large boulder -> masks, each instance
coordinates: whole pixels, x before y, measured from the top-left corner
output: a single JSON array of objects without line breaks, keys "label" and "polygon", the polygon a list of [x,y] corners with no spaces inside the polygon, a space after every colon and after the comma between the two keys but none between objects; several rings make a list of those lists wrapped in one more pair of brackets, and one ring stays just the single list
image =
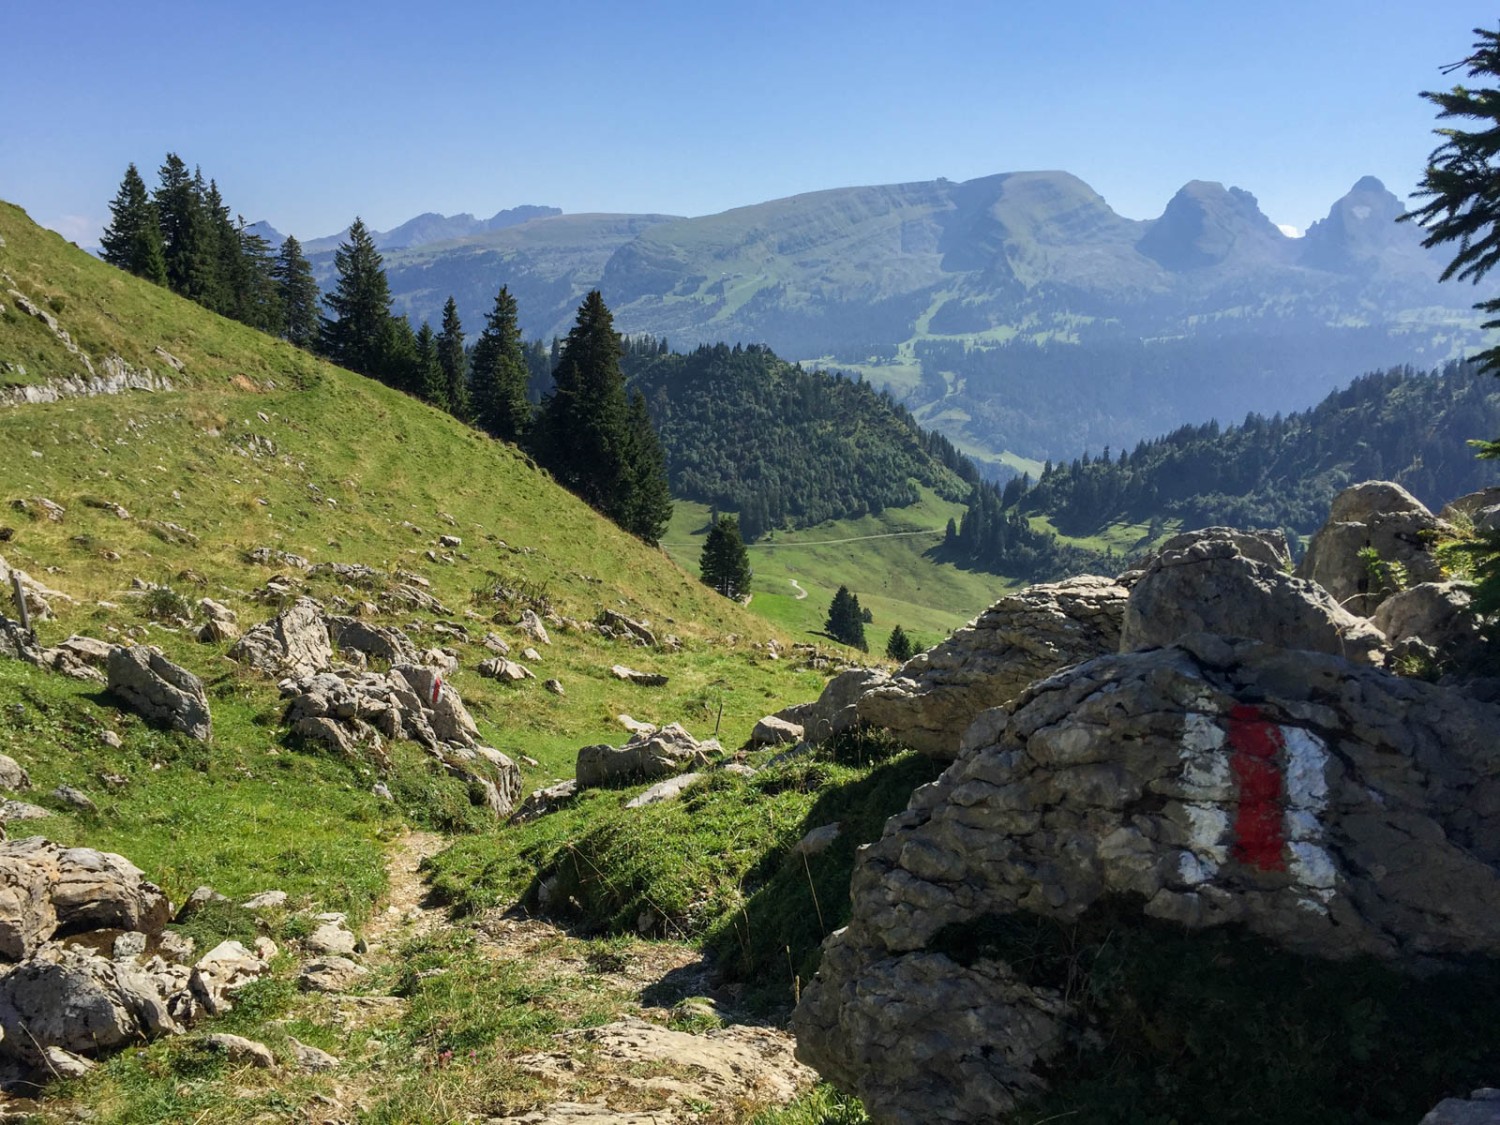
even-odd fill
[{"label": "large boulder", "polygon": [[[1001,599],[979,617],[933,649],[909,660],[892,680],[869,683],[853,702],[853,714],[857,721],[887,728],[902,742],[926,754],[949,760],[956,755],[963,732],[978,713],[1012,699],[1031,683],[1072,665],[1118,649],[1127,591],[1112,579],[1084,576],[1053,584],[1036,585]],[[846,725],[846,717],[830,706],[829,728]]]},{"label": "large boulder", "polygon": [[142,872],[122,856],[81,847],[67,848],[39,836],[0,842],[0,958],[13,961],[25,959],[56,934],[108,928],[155,934],[171,919],[171,906],[161,889],[144,879]]},{"label": "large boulder", "polygon": [[1301,956],[1336,960],[1362,956],[1431,969],[1447,956],[1500,955],[1500,758],[1492,751],[1500,710],[1450,690],[1319,654],[1199,634],[1179,646],[1099,658],[1036,685],[1009,706],[984,713],[966,733],[964,752],[936,783],[922,787],[856,862],[850,924],[827,941],[817,980],[804,989],[793,1019],[800,1058],[861,1098],[877,1123],[993,1121],[1045,1086],[1047,1068],[1093,1035],[1079,1011],[1080,991],[1024,944],[968,956],[956,951],[969,937],[1027,919],[1063,934],[1096,911],[1114,909],[1118,926],[1166,924],[1175,935],[1230,925]]},{"label": "large boulder", "polygon": [[708,765],[711,753],[719,750],[719,745],[711,740],[701,742],[694,738],[679,724],[673,723],[657,730],[638,734],[621,747],[602,744],[583,747],[578,752],[576,770],[577,783],[580,788],[620,785],[675,776]]},{"label": "large boulder", "polygon": [[1418,667],[1427,670],[1445,667],[1465,667],[1481,652],[1484,643],[1478,620],[1472,610],[1472,597],[1466,585],[1453,582],[1420,584],[1401,591],[1384,600],[1374,612],[1372,623],[1385,634],[1393,656],[1398,662],[1403,658],[1414,659]]},{"label": "large boulder", "polygon": [[377,626],[351,616],[331,616],[326,619],[328,635],[335,652],[355,651],[366,657],[385,661],[389,664],[414,663],[418,657],[418,650],[403,630],[392,626]]},{"label": "large boulder", "polygon": [[157,648],[144,646],[121,647],[111,649],[106,666],[108,691],[123,701],[152,724],[183,732],[196,739],[207,742],[212,736],[211,718],[206,694],[201,681],[195,675],[165,659]]},{"label": "large boulder", "polygon": [[276,617],[249,630],[228,652],[230,658],[249,665],[269,676],[305,676],[327,669],[332,661],[333,653],[327,620],[319,603],[311,598],[299,597]]},{"label": "large boulder", "polygon": [[70,946],[49,946],[38,956],[8,971],[0,980],[0,1053],[37,1067],[45,1067],[47,1047],[79,1054],[120,1047],[143,1039],[182,1031],[150,976],[125,962],[111,960],[90,951]]},{"label": "large boulder", "polygon": [[817,744],[858,724],[861,720],[854,706],[865,694],[890,682],[890,675],[878,669],[851,668],[837,674],[826,685],[818,700],[786,708],[776,714],[778,718],[803,726],[806,741]]},{"label": "large boulder", "polygon": [[1122,652],[1170,644],[1182,636],[1202,632],[1250,638],[1281,647],[1342,655],[1363,662],[1379,661],[1385,639],[1369,622],[1346,611],[1318,585],[1241,554],[1238,544],[1227,538],[1204,538],[1157,556],[1135,580],[1125,606],[1119,647]]},{"label": "large boulder", "polygon": [[1442,574],[1433,548],[1440,533],[1452,529],[1437,518],[1401,485],[1386,481],[1367,481],[1344,490],[1333,499],[1328,519],[1312,539],[1296,574],[1321,584],[1344,608],[1368,617],[1382,601],[1405,585],[1439,580]]},{"label": "large boulder", "polygon": [[1279,529],[1263,529],[1245,530],[1222,526],[1213,526],[1176,534],[1164,540],[1152,553],[1153,557],[1186,548],[1201,540],[1226,540],[1232,543],[1241,555],[1281,570],[1292,570],[1292,559],[1285,533]]}]

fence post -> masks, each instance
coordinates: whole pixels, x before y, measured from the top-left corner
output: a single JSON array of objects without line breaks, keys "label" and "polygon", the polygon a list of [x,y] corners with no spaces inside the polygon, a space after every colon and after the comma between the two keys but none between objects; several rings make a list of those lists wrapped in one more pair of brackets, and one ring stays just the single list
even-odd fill
[{"label": "fence post", "polygon": [[29,635],[31,629],[30,616],[20,575],[12,569],[11,576],[14,597],[19,610],[21,626]]}]

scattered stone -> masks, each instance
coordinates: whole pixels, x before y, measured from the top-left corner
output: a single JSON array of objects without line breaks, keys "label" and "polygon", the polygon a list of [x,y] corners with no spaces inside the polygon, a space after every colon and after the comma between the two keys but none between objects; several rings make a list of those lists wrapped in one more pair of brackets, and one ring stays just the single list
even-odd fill
[{"label": "scattered stone", "polygon": [[518,625],[519,630],[535,643],[551,645],[551,641],[546,629],[541,620],[534,610],[527,609],[522,612]]},{"label": "scattered stone", "polygon": [[756,747],[771,746],[802,741],[804,734],[802,726],[773,715],[762,718],[757,722],[750,735],[750,743]]},{"label": "scattered stone", "polygon": [[212,736],[211,720],[207,698],[202,683],[195,675],[165,659],[157,649],[141,646],[117,647],[111,649],[107,664],[108,690],[153,724],[180,731],[200,741],[208,741]]},{"label": "scattered stone", "polygon": [[641,672],[623,665],[617,664],[611,667],[610,671],[613,676],[618,679],[643,686],[665,686],[668,682],[668,677],[662,674]]},{"label": "scattered stone", "polygon": [[561,681],[555,678],[550,678],[544,682],[545,689],[551,693],[558,696],[565,696],[565,691]]},{"label": "scattered stone", "polygon": [[634,620],[613,610],[603,609],[595,623],[611,629],[617,634],[626,635],[643,646],[656,647],[656,636],[646,623]]},{"label": "scattered stone", "polygon": [[658,783],[625,803],[624,807],[628,809],[636,809],[663,802],[678,799],[684,791],[701,780],[705,775],[699,772],[689,772]]},{"label": "scattered stone", "polygon": [[0,802],[0,822],[23,821],[45,819],[53,815],[51,811],[31,803],[8,799]]},{"label": "scattered stone", "polygon": [[87,507],[94,509],[108,512],[124,522],[131,519],[130,512],[120,504],[94,497],[84,497],[81,502]]},{"label": "scattered stone", "polygon": [[810,857],[818,855],[827,850],[842,834],[842,825],[837,821],[811,830],[792,847],[792,854]]},{"label": "scattered stone", "polygon": [[658,728],[655,724],[645,723],[634,719],[627,714],[616,715],[616,720],[630,733],[634,735],[649,734],[654,733]]},{"label": "scattered stone", "polygon": [[343,993],[358,984],[362,978],[368,975],[369,970],[345,956],[329,955],[313,960],[302,966],[297,980],[301,990],[325,993]]},{"label": "scattered stone", "polygon": [[315,954],[324,955],[350,956],[356,952],[358,940],[345,924],[345,916],[341,913],[329,913],[316,916],[319,924],[305,940],[306,947]]},{"label": "scattered stone", "polygon": [[223,1053],[231,1063],[239,1065],[249,1065],[259,1069],[273,1069],[275,1065],[274,1055],[266,1045],[240,1036],[226,1033],[215,1033],[206,1037],[204,1043],[209,1048]]},{"label": "scattered stone", "polygon": [[232,659],[251,666],[269,676],[305,676],[326,670],[334,657],[328,627],[320,603],[308,597],[300,597],[274,618],[250,629],[226,654]]},{"label": "scattered stone", "polygon": [[283,908],[287,905],[289,897],[285,891],[277,889],[262,892],[246,900],[241,904],[242,908],[251,911],[257,911]]},{"label": "scattered stone", "polygon": [[198,634],[199,640],[208,643],[220,642],[237,639],[240,635],[237,613],[228,607],[210,598],[202,598],[197,604],[198,611],[207,619]]},{"label": "scattered stone", "polygon": [[536,677],[530,670],[519,664],[502,657],[495,657],[478,663],[476,670],[480,676],[510,683],[516,683]]},{"label": "scattered stone", "polygon": [[335,1069],[340,1065],[340,1061],[330,1054],[316,1047],[304,1044],[289,1036],[288,1041],[293,1049],[298,1068],[307,1072],[322,1072]]},{"label": "scattered stone", "polygon": [[169,521],[146,520],[142,522],[142,526],[146,527],[149,532],[162,541],[174,545],[198,546],[199,541],[198,536],[180,525]]},{"label": "scattered stone", "polygon": [[521,653],[522,658],[534,662],[540,662],[542,659],[541,655],[535,648],[527,647]]},{"label": "scattered stone", "polygon": [[42,1069],[47,1073],[61,1080],[77,1079],[85,1076],[98,1066],[94,1061],[56,1046],[48,1046],[41,1049]]},{"label": "scattered stone", "polygon": [[510,652],[510,646],[503,638],[492,632],[487,632],[481,642],[485,648],[501,656],[508,656]]},{"label": "scattered stone", "polygon": [[208,1016],[218,1015],[231,1010],[235,994],[247,984],[263,975],[269,968],[267,960],[245,948],[239,941],[223,941],[193,965],[189,986],[193,996]]},{"label": "scattered stone", "polygon": [[0,754],[0,789],[12,791],[25,791],[31,789],[31,781],[26,770],[22,767],[12,758],[6,755]]},{"label": "scattered stone", "polygon": [[678,724],[674,723],[656,731],[638,734],[620,748],[602,744],[584,747],[578,752],[576,772],[579,788],[619,785],[674,776],[709,764],[711,752],[719,751],[719,745],[711,740],[699,742]]},{"label": "scattered stone", "polygon": [[205,906],[211,903],[228,903],[230,900],[207,885],[201,885],[194,889],[180,907],[174,919],[179,924],[189,919]]},{"label": "scattered stone", "polygon": [[576,779],[567,779],[548,787],[533,791],[513,814],[512,820],[517,823],[522,823],[554,811],[563,806],[572,802],[576,797],[580,787]]},{"label": "scattered stone", "polygon": [[247,561],[270,567],[279,567],[284,566],[300,570],[309,570],[312,564],[304,557],[275,548],[267,547],[257,547],[247,552],[245,557]]},{"label": "scattered stone", "polygon": [[451,549],[457,548],[462,546],[462,539],[458,536],[447,534],[438,536],[438,545],[441,547]]},{"label": "scattered stone", "polygon": [[83,812],[93,813],[97,812],[97,806],[85,793],[70,785],[62,784],[52,790],[50,796],[62,803]]}]

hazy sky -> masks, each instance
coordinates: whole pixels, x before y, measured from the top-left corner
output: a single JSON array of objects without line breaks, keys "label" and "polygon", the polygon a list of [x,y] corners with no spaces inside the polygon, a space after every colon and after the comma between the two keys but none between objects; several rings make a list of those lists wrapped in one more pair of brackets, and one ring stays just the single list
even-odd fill
[{"label": "hazy sky", "polygon": [[453,0],[437,5],[264,0],[253,3],[61,0],[8,6],[0,33],[0,195],[79,242],[94,242],[127,163],[134,161],[152,186],[165,152],[174,151],[215,179],[233,210],[306,239],[341,230],[356,213],[381,230],[424,211],[489,213],[528,202],[571,211],[652,211],[695,215],[821,188],[1055,168],[1077,173],[1127,217],[1154,218],[1182,183],[1205,178],[1250,189],[1273,221],[1303,229],[1367,172],[1406,197],[1434,144],[1432,110],[1417,91],[1456,84],[1438,69],[1467,55],[1473,27],[1497,24],[1492,4],[1325,0],[1160,0],[978,3],[670,2],[531,4]]}]

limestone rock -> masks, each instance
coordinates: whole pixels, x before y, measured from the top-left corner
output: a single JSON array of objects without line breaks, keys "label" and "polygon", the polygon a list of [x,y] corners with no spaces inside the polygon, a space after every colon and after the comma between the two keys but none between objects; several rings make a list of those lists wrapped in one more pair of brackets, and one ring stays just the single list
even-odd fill
[{"label": "limestone rock", "polygon": [[810,857],[820,854],[828,849],[842,834],[842,825],[838,821],[812,829],[804,835],[792,849],[792,853]]},{"label": "limestone rock", "polygon": [[[898,740],[926,754],[942,758],[955,757],[964,731],[980,712],[1009,701],[1036,680],[1118,648],[1128,591],[1112,579],[1083,575],[1057,583],[1036,585],[1005,597],[939,645],[907,662],[893,680],[872,676],[862,686],[857,673],[845,673],[829,683],[808,730],[840,730],[858,721],[889,729]],[[841,691],[854,696],[851,709],[839,709],[837,697]]]},{"label": "limestone rock", "polygon": [[301,990],[328,993],[344,993],[359,982],[370,971],[344,955],[327,955],[306,963],[299,972],[298,983]]},{"label": "limestone rock", "polygon": [[12,758],[6,755],[0,754],[0,789],[11,791],[24,791],[30,789],[31,783],[28,773]]},{"label": "limestone rock", "polygon": [[576,768],[577,785],[581,788],[617,785],[672,776],[709,764],[709,747],[717,748],[716,744],[699,742],[678,724],[674,723],[655,731],[637,734],[622,747],[596,745],[583,747],[578,754]]},{"label": "limestone rock", "polygon": [[249,630],[228,652],[230,658],[249,665],[269,676],[306,676],[328,669],[333,657],[327,623],[319,603],[308,597],[300,597],[276,617]]},{"label": "limestone rock", "polygon": [[192,968],[189,987],[194,998],[211,1017],[231,1010],[236,992],[265,973],[269,967],[268,960],[247,949],[238,941],[229,940],[220,943],[201,958]]},{"label": "limestone rock", "polygon": [[97,807],[94,801],[81,791],[72,786],[64,784],[56,787],[52,790],[50,795],[55,799],[80,811],[87,812],[97,812]]},{"label": "limestone rock", "polygon": [[417,649],[405,632],[396,627],[378,626],[347,616],[330,616],[327,620],[327,629],[334,652],[355,651],[367,657],[386,661],[390,664],[413,663],[417,661]]},{"label": "limestone rock", "polygon": [[604,609],[595,623],[609,628],[619,635],[627,636],[641,645],[656,648],[657,640],[655,634],[646,623],[632,619],[614,610]]},{"label": "limestone rock", "polygon": [[211,598],[202,598],[198,603],[197,608],[206,619],[198,634],[199,641],[211,643],[237,639],[240,635],[237,612]]},{"label": "limestone rock", "polygon": [[[0,555],[0,602],[10,605],[13,595],[13,579],[18,577],[33,623],[52,617],[52,602],[73,602],[73,598],[61,591],[49,587],[32,577],[26,571],[11,567]],[[59,513],[63,510],[54,504],[48,510],[48,518],[52,518],[51,511],[55,508]],[[38,504],[51,504],[50,501],[39,500]]]},{"label": "limestone rock", "polygon": [[107,663],[108,690],[153,724],[181,731],[200,741],[208,741],[212,734],[209,706],[202,683],[195,675],[165,659],[157,649],[144,646],[112,648]]},{"label": "limestone rock", "polygon": [[38,1066],[45,1065],[44,1051],[51,1047],[78,1054],[119,1047],[144,1038],[181,1031],[150,977],[126,965],[74,947],[49,946],[42,954],[10,970],[0,980],[0,1054]]},{"label": "limestone rock", "polygon": [[523,823],[562,807],[575,799],[580,787],[576,779],[566,779],[551,786],[536,790],[531,793],[511,817],[515,823]]},{"label": "limestone rock", "polygon": [[288,1041],[293,1051],[298,1068],[307,1072],[321,1072],[336,1069],[341,1064],[338,1059],[322,1049],[310,1045],[304,1044],[292,1037],[288,1037]]},{"label": "limestone rock", "polygon": [[534,673],[520,664],[499,656],[480,662],[476,667],[476,671],[482,676],[506,683],[518,683],[534,677]]},{"label": "limestone rock", "polygon": [[554,678],[550,678],[544,682],[544,687],[548,692],[557,696],[564,696],[566,693],[563,685],[560,680]]},{"label": "limestone rock", "polygon": [[1430,653],[1434,663],[1465,666],[1477,655],[1484,642],[1475,616],[1469,611],[1472,600],[1469,590],[1457,582],[1421,583],[1392,595],[1380,604],[1372,618],[1373,624],[1383,632],[1397,658],[1408,652]]},{"label": "limestone rock", "polygon": [[1500,1089],[1484,1088],[1473,1092],[1469,1099],[1449,1098],[1440,1103],[1430,1112],[1422,1118],[1420,1125],[1500,1125]]},{"label": "limestone rock", "polygon": [[216,1033],[205,1037],[204,1044],[208,1047],[224,1054],[230,1062],[239,1065],[248,1065],[261,1069],[273,1069],[275,1065],[274,1055],[266,1045],[240,1036],[226,1033]]},{"label": "limestone rock", "polygon": [[546,644],[550,645],[550,638],[546,629],[540,618],[534,610],[526,609],[522,613],[518,623],[518,627],[522,633],[535,643]]},{"label": "limestone rock", "polygon": [[246,900],[241,904],[242,908],[253,912],[262,910],[283,908],[287,905],[289,897],[285,891],[279,890],[269,890],[260,893]]},{"label": "limestone rock", "polygon": [[1250,638],[1281,647],[1342,655],[1354,661],[1380,661],[1384,638],[1371,624],[1341,608],[1319,585],[1242,555],[1232,540],[1203,538],[1183,549],[1164,552],[1149,565],[1132,586],[1126,605],[1120,640],[1120,651],[1170,644],[1193,632]]},{"label": "limestone rock", "polygon": [[[1345,608],[1366,616],[1402,585],[1389,570],[1390,564],[1398,564],[1404,571],[1406,585],[1436,581],[1442,576],[1433,549],[1438,533],[1449,529],[1406,490],[1394,482],[1367,481],[1344,490],[1333,499],[1328,520],[1313,537],[1296,575],[1317,582]],[[1361,552],[1374,552],[1374,560]]]},{"label": "limestone rock", "polygon": [[301,570],[308,570],[311,566],[310,561],[304,557],[271,547],[257,547],[245,553],[247,561],[274,568],[283,566]]},{"label": "limestone rock", "polygon": [[984,957],[962,965],[936,948],[941,933],[1020,913],[1070,925],[1099,903],[1144,903],[1144,913],[1190,931],[1233,923],[1299,954],[1335,959],[1366,955],[1405,965],[1451,956],[1500,954],[1500,762],[1491,749],[1500,711],[1453,691],[1316,653],[1203,635],[1175,647],[1097,658],[1036,685],[1006,707],[984,713],[965,736],[965,751],[937,782],[917,790],[907,810],[889,821],[880,840],[861,851],[851,883],[852,921],[827,941],[817,980],[805,988],[793,1019],[800,1057],[842,1088],[858,1093],[877,1122],[970,1122],[1000,1118],[1043,1085],[1047,1063],[1088,1034],[1056,980],[1028,978],[1029,964]]},{"label": "limestone rock", "polygon": [[699,772],[688,772],[658,783],[625,803],[624,807],[628,809],[642,808],[650,805],[678,799],[687,789],[701,780],[705,775]]},{"label": "limestone rock", "polygon": [[23,821],[47,819],[52,815],[51,811],[31,803],[10,799],[0,801],[0,823],[16,821]]},{"label": "limestone rock", "polygon": [[1500,486],[1492,486],[1458,498],[1445,505],[1439,514],[1438,519],[1451,523],[1459,519],[1477,520],[1481,513],[1500,506]]},{"label": "limestone rock", "polygon": [[1285,533],[1279,529],[1244,530],[1220,526],[1214,526],[1180,533],[1165,539],[1152,553],[1153,558],[1175,551],[1180,551],[1202,540],[1225,540],[1231,542],[1242,556],[1284,571],[1291,571],[1292,561]]},{"label": "limestone rock", "polygon": [[356,952],[358,940],[345,924],[345,915],[336,912],[318,915],[319,924],[304,942],[314,954],[347,957]]},{"label": "limestone rock", "polygon": [[772,746],[799,742],[804,738],[802,726],[772,715],[764,717],[755,724],[750,737],[750,743],[755,746]]},{"label": "limestone rock", "polygon": [[642,672],[621,664],[611,666],[610,674],[618,679],[643,686],[665,686],[668,682],[668,677],[662,674]]}]

